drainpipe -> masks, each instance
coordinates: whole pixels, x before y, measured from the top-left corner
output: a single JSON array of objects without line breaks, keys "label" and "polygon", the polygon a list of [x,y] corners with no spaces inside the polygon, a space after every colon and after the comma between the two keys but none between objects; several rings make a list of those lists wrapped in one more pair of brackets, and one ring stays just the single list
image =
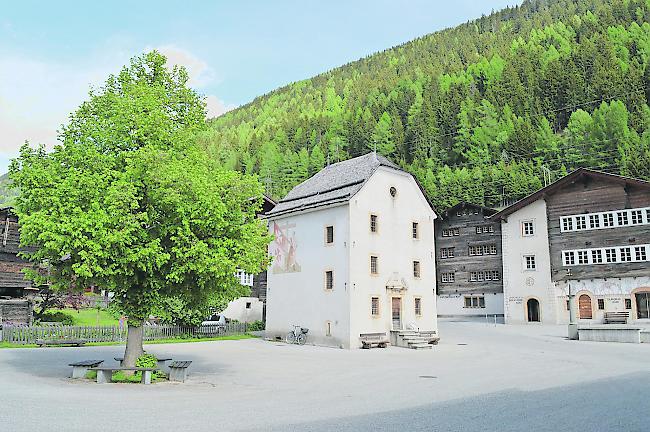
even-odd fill
[{"label": "drainpipe", "polygon": [[576,321],[575,298],[575,294],[572,293],[571,288],[570,280],[571,274],[571,269],[567,269],[568,300],[569,304],[569,313],[568,336],[569,340],[579,340],[578,331],[578,325]]}]

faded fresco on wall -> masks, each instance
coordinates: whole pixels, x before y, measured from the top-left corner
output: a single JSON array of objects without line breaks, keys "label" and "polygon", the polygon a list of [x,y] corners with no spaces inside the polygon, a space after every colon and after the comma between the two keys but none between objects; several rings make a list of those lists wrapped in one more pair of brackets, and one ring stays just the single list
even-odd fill
[{"label": "faded fresco on wall", "polygon": [[295,224],[291,224],[287,222],[272,222],[271,227],[275,238],[270,247],[270,253],[273,258],[272,272],[275,274],[300,272],[301,268],[297,260],[297,245],[295,233]]}]

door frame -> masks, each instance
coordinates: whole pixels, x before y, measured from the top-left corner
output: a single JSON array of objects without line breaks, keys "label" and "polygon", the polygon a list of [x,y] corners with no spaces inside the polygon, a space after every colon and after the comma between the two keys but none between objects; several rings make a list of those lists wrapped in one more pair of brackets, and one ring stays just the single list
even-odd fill
[{"label": "door frame", "polygon": [[[404,318],[403,309],[403,297],[401,296],[395,295],[391,295],[391,302],[390,327],[393,330],[402,330]],[[396,299],[397,300],[399,304],[399,328],[394,328],[393,309],[393,303]]]},{"label": "door frame", "polygon": [[[595,296],[591,292],[583,290],[576,293],[575,297],[577,305],[577,320],[593,320],[595,315],[594,310],[594,300]],[[591,314],[591,318],[582,318],[580,311],[580,298],[585,295],[590,299]]]},{"label": "door frame", "polygon": [[646,293],[650,294],[650,287],[640,287],[631,291],[630,296],[632,300],[632,310],[630,310],[630,320],[643,320],[644,323],[649,318],[638,318],[638,307],[636,297],[637,294]]},{"label": "door frame", "polygon": [[[542,311],[541,302],[539,298],[534,296],[529,297],[525,298],[524,305],[525,322],[530,323],[541,323],[542,321]],[[538,321],[531,321],[529,318],[528,308],[528,304],[530,300],[535,300],[537,301],[538,309]]]}]

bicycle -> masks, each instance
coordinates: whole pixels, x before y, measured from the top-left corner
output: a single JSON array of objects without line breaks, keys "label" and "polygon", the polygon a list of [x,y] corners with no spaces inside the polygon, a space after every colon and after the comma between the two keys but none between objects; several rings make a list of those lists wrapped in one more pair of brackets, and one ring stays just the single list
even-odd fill
[{"label": "bicycle", "polygon": [[308,333],[309,329],[301,327],[300,325],[293,325],[294,329],[288,333],[285,339],[287,343],[292,344],[304,345],[306,341],[306,334]]}]

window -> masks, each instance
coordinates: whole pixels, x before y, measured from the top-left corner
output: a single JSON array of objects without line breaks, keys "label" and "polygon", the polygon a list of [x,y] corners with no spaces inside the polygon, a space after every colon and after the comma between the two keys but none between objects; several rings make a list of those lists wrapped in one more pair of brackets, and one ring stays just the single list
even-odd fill
[{"label": "window", "polygon": [[525,269],[528,270],[535,270],[536,268],[536,263],[535,256],[533,255],[527,255],[525,256],[524,257]]},{"label": "window", "polygon": [[616,249],[612,248],[606,248],[605,251],[606,262],[608,263],[612,263],[616,262],[617,258]]},{"label": "window", "polygon": [[466,296],[464,299],[465,304],[465,308],[485,308],[485,300],[483,296]]},{"label": "window", "polygon": [[635,250],[635,257],[636,261],[646,261],[647,259],[646,249],[645,246],[639,246],[634,248]]},{"label": "window", "polygon": [[492,273],[492,280],[495,281],[499,281],[500,279],[500,272],[498,270],[494,270],[490,272]]},{"label": "window", "polygon": [[633,210],[629,213],[631,213],[631,223],[634,224],[642,224],[642,211],[640,210]]},{"label": "window", "polygon": [[372,297],[371,300],[371,315],[374,316],[378,316],[379,314],[379,298],[377,297]]},{"label": "window", "polygon": [[472,256],[476,256],[483,255],[483,247],[481,246],[469,246],[469,255]]},{"label": "window", "polygon": [[378,257],[376,256],[371,256],[370,259],[370,270],[371,274],[375,275],[378,274]]},{"label": "window", "polygon": [[578,258],[578,264],[588,264],[588,253],[586,250],[582,250],[577,252]]},{"label": "window", "polygon": [[571,251],[567,251],[569,252],[564,252],[564,262],[565,266],[571,265],[575,265],[575,252]]},{"label": "window", "polygon": [[479,226],[476,227],[476,232],[477,234],[481,234],[483,231],[483,227]]},{"label": "window", "polygon": [[470,281],[473,282],[477,281],[478,276],[477,275],[478,272],[470,272]]},{"label": "window", "polygon": [[497,249],[496,245],[489,245],[489,254],[494,255],[498,254],[497,253]]},{"label": "window", "polygon": [[625,309],[627,310],[631,310],[632,306],[632,302],[630,298],[626,298],[625,301]]},{"label": "window", "polygon": [[377,215],[373,215],[370,215],[370,231],[374,233],[378,232],[377,231]]},{"label": "window", "polygon": [[619,226],[623,226],[628,225],[628,213],[625,211],[619,211],[621,212],[617,212],[617,216],[618,224]]},{"label": "window", "polygon": [[453,258],[455,255],[455,248],[453,247],[449,247],[451,248],[441,248],[440,251],[440,255],[441,259]]},{"label": "window", "polygon": [[495,226],[491,225],[486,226],[488,227],[488,231],[489,233],[493,233],[494,231],[494,227]]},{"label": "window", "polygon": [[600,219],[599,215],[590,215],[589,218],[590,229],[595,229],[600,228]]},{"label": "window", "polygon": [[631,247],[624,247],[620,249],[621,262],[628,262],[632,261]]},{"label": "window", "polygon": [[247,309],[251,309],[252,305],[252,302],[246,302],[245,308]]},{"label": "window", "polygon": [[327,226],[326,229],[326,244],[332,244],[334,241],[334,230],[333,226]]},{"label": "window", "polygon": [[606,227],[613,227],[614,225],[614,215],[611,213],[607,213],[603,214],[603,226]]},{"label": "window", "polygon": [[604,310],[605,308],[605,304],[604,299],[597,299],[598,310]]},{"label": "window", "polygon": [[562,218],[562,230],[565,231],[572,231],[573,229],[573,218],[571,217],[566,217]]},{"label": "window", "polygon": [[416,278],[420,278],[420,262],[418,261],[413,261],[413,277]]},{"label": "window", "polygon": [[484,279],[484,272],[480,271],[478,272],[477,273],[477,280],[478,282],[482,282]]},{"label": "window", "polygon": [[391,197],[394,198],[396,197],[397,193],[397,191],[395,187],[390,187],[389,192]]},{"label": "window", "polygon": [[445,229],[442,230],[442,235],[443,237],[447,237],[451,236],[450,231],[451,230]]},{"label": "window", "polygon": [[326,271],[325,274],[325,289],[330,290],[334,289],[333,288],[333,271]]},{"label": "window", "polygon": [[595,249],[591,251],[592,253],[592,263],[595,264],[599,264],[603,262],[602,250],[598,249]]},{"label": "window", "polygon": [[415,298],[414,301],[415,316],[421,316],[421,298]]},{"label": "window", "polygon": [[583,230],[587,228],[586,221],[586,216],[576,216],[576,229],[579,230]]},{"label": "window", "polygon": [[459,228],[453,228],[453,236],[459,236],[460,234]]},{"label": "window", "polygon": [[451,272],[446,272],[448,273],[442,273],[441,275],[441,279],[443,283],[451,283],[455,282],[455,273]]},{"label": "window", "polygon": [[419,230],[418,232],[419,225],[417,222],[413,222],[412,225],[412,238],[414,239],[418,239],[419,237]]},{"label": "window", "polygon": [[526,221],[522,222],[522,235],[525,236],[533,236],[534,234],[534,225],[533,221]]},{"label": "window", "polygon": [[485,271],[487,272],[482,272],[484,273],[484,277],[485,281],[491,281],[492,279],[492,273],[489,271]]},{"label": "window", "polygon": [[238,279],[240,284],[246,286],[253,286],[253,275],[251,274],[245,273],[245,272],[241,270],[237,270],[236,274],[235,275],[236,279]]}]

